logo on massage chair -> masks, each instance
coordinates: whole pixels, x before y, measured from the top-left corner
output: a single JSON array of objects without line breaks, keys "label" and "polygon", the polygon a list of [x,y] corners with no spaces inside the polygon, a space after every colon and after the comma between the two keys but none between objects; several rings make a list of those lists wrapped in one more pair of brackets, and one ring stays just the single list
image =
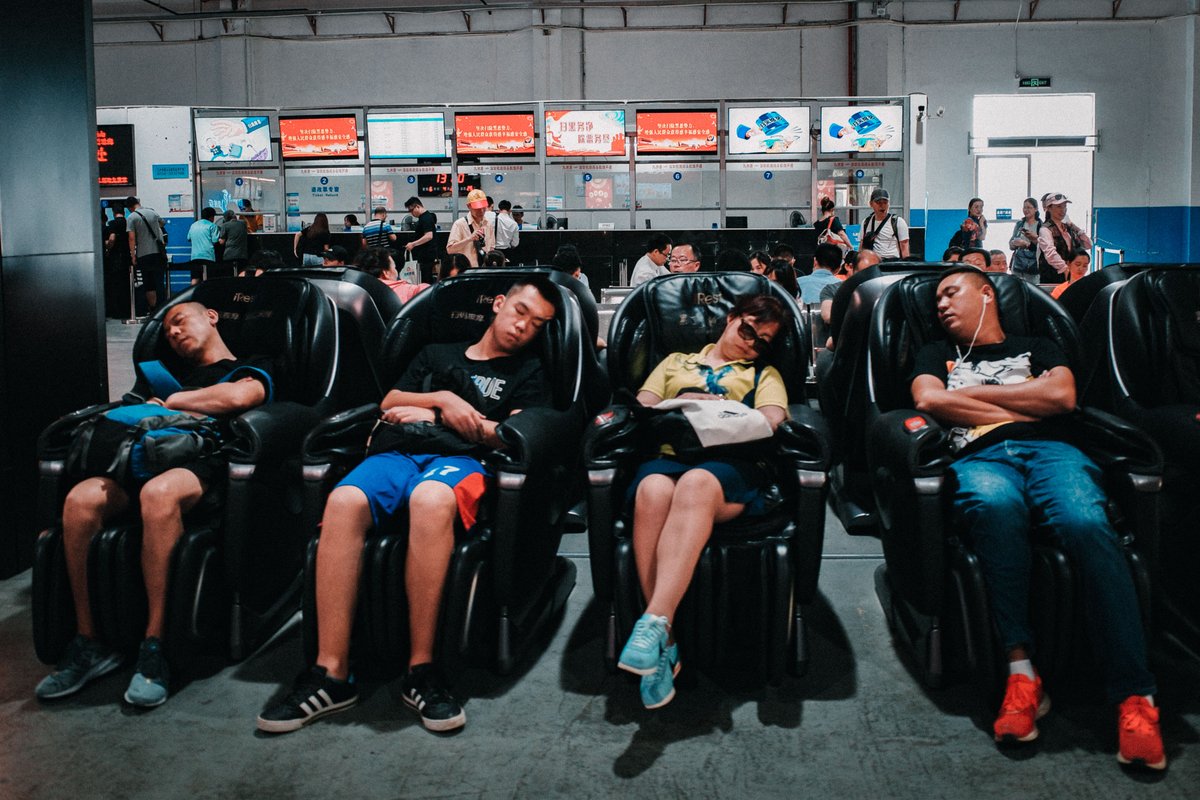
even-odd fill
[{"label": "logo on massage chair", "polygon": [[698,305],[707,305],[720,303],[722,300],[721,294],[709,294],[702,292],[697,292],[695,299],[695,303]]},{"label": "logo on massage chair", "polygon": [[248,294],[241,292],[236,292],[231,299],[232,302],[241,303],[252,303],[256,298],[256,296],[252,294]]},{"label": "logo on massage chair", "polygon": [[[449,312],[449,319],[466,320],[477,322],[482,322],[487,318],[485,314],[461,310]],[[495,295],[480,294],[475,299],[476,305],[490,308],[494,301]]]}]

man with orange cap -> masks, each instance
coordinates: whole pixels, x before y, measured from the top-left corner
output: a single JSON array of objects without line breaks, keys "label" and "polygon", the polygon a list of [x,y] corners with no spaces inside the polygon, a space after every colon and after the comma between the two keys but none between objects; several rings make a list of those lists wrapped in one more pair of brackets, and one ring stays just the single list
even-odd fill
[{"label": "man with orange cap", "polygon": [[467,196],[468,215],[453,222],[446,246],[447,253],[462,253],[471,263],[472,268],[479,268],[483,262],[483,254],[496,248],[494,227],[489,224],[485,216],[488,206],[486,193],[479,189],[474,189]]}]

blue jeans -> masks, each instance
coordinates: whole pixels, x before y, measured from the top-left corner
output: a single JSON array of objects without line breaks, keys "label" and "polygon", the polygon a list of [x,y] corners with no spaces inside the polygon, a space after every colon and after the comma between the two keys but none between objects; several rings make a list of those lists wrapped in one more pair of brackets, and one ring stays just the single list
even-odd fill
[{"label": "blue jeans", "polygon": [[1036,526],[1067,554],[1082,583],[1082,607],[1096,656],[1104,668],[1109,701],[1117,703],[1132,695],[1150,695],[1156,687],[1147,665],[1146,645],[1135,588],[1121,546],[1105,512],[1106,497],[1100,485],[1101,472],[1098,466],[1072,445],[1053,441],[1008,441],[989,446],[954,463],[951,468],[959,484],[952,502],[965,537],[980,559],[993,616],[1005,649],[1033,644],[1028,615],[1032,553],[1031,532]]}]

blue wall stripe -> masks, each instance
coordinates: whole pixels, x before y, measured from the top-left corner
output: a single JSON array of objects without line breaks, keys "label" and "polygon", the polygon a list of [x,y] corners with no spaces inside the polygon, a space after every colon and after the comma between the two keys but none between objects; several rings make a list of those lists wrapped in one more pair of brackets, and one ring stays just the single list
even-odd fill
[{"label": "blue wall stripe", "polygon": [[[1126,261],[1155,263],[1200,262],[1200,207],[1180,206],[1154,207],[1098,207],[1095,212],[1095,244],[1115,249],[1124,248]],[[939,257],[966,215],[961,208],[951,209],[929,209],[927,213],[917,210],[912,213],[912,225],[926,224],[927,258]],[[998,223],[1010,228],[1010,222]]]}]

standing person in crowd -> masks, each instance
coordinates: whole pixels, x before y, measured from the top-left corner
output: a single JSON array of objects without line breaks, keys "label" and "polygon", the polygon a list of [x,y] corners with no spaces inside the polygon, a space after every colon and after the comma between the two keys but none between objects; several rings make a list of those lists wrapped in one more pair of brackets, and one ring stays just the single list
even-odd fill
[{"label": "standing person in crowd", "polygon": [[968,205],[968,216],[962,223],[951,244],[959,246],[966,250],[974,248],[983,248],[987,233],[987,222],[983,215],[983,201],[979,198],[972,198]]},{"label": "standing person in crowd", "polygon": [[343,232],[353,232],[357,229],[361,229],[361,224],[355,214],[347,214],[344,218]]},{"label": "standing person in crowd", "polygon": [[671,250],[671,254],[668,264],[669,271],[673,273],[690,273],[700,271],[701,261],[695,246],[690,243],[683,242],[674,245]]},{"label": "standing person in crowd", "polygon": [[814,222],[814,228],[817,232],[817,244],[827,243],[838,246],[841,251],[847,251],[852,247],[842,224],[834,213],[836,205],[830,197],[823,197],[820,201],[820,208],[821,214],[820,219]]},{"label": "standing person in crowd", "polygon": [[1059,283],[1066,280],[1069,269],[1068,262],[1073,252],[1078,249],[1091,250],[1093,243],[1086,233],[1067,218],[1067,204],[1071,202],[1063,193],[1050,193],[1043,198],[1043,205],[1047,214],[1047,220],[1041,227],[1038,241],[1040,282],[1044,284]]},{"label": "standing person in crowd", "polygon": [[[691,581],[698,560],[715,524],[728,522],[743,514],[762,515],[769,477],[761,465],[743,459],[711,458],[698,463],[679,459],[665,449],[659,456],[641,465],[631,483],[627,496],[633,500],[633,547],[639,582],[647,605],[619,656],[618,667],[641,676],[641,697],[645,708],[659,708],[675,697],[674,677],[679,671],[679,656],[672,629],[675,613]],[[792,316],[779,299],[761,294],[737,297],[719,339],[695,353],[674,352],[657,365],[636,394],[637,403],[650,407],[685,394],[689,399],[742,401],[760,413],[772,431],[787,417],[788,395],[780,373],[772,366],[755,364],[766,355]]]},{"label": "standing person in crowd", "polygon": [[263,215],[256,212],[249,200],[243,199],[238,201],[242,217],[247,224],[247,228],[250,233],[254,233],[263,229]]},{"label": "standing person in crowd", "polygon": [[293,244],[294,252],[301,262],[301,266],[322,266],[324,253],[328,249],[330,242],[330,231],[327,215],[323,213],[317,213],[312,224],[296,233]]},{"label": "standing person in crowd", "polygon": [[494,229],[485,216],[488,205],[488,198],[481,189],[473,189],[468,193],[467,202],[468,214],[454,222],[451,228],[446,246],[447,252],[463,254],[474,268],[481,266],[486,251],[495,249],[495,240]]},{"label": "standing person in crowd", "polygon": [[216,209],[211,207],[202,208],[200,217],[190,226],[187,235],[190,245],[190,261],[191,283],[195,284],[209,277],[216,265],[215,245],[220,240],[220,227],[215,223]]},{"label": "standing person in crowd", "polygon": [[518,230],[524,230],[525,226],[524,215],[524,210],[522,206],[518,205],[514,205],[511,210],[511,212],[514,222],[516,222]]},{"label": "standing person in crowd", "polygon": [[817,245],[814,255],[814,268],[811,274],[798,278],[797,283],[801,302],[805,304],[815,304],[820,302],[821,293],[824,287],[831,285],[838,286],[841,282],[834,273],[842,264],[841,249],[830,241]]},{"label": "standing person in crowd", "polygon": [[512,204],[507,200],[501,200],[498,205],[498,210],[494,222],[494,236],[496,244],[495,249],[506,256],[506,260],[509,252],[519,246],[520,240],[520,229],[511,214]]},{"label": "standing person in crowd", "polygon": [[437,219],[434,213],[425,209],[421,200],[415,196],[409,198],[405,203],[406,210],[414,218],[414,230],[416,238],[406,244],[405,248],[420,265],[422,283],[432,283],[434,279],[434,264],[437,259],[437,250],[433,240],[437,225]]},{"label": "standing person in crowd", "polygon": [[165,279],[167,268],[165,227],[162,218],[152,209],[141,205],[138,197],[130,196],[125,199],[128,247],[134,271],[140,273],[147,303],[147,313],[152,315],[158,306],[159,292],[165,289]]},{"label": "standing person in crowd", "polygon": [[1009,271],[1009,266],[1007,262],[1007,256],[1003,250],[994,249],[989,251],[991,267],[990,272],[1003,273],[1007,274]]},{"label": "standing person in crowd", "polygon": [[[426,730],[444,732],[464,727],[467,717],[435,662],[435,642],[445,581],[455,546],[456,521],[469,532],[479,514],[492,470],[476,457],[392,451],[370,455],[341,480],[326,501],[317,548],[315,600],[318,633],[317,662],[301,672],[288,696],[268,704],[257,720],[258,729],[275,734],[295,731],[321,717],[353,706],[359,697],[351,666],[351,638],[362,568],[364,539],[372,529],[382,534],[407,527],[407,550],[402,578],[409,619],[409,657],[400,687],[404,705],[417,714]],[[521,410],[548,405],[550,400],[535,342],[555,314],[554,287],[543,276],[531,274],[492,300],[493,319],[478,341],[432,344],[423,347],[381,403],[381,418],[387,423],[422,422],[441,426],[468,442],[503,450],[495,428]],[[464,389],[430,391],[430,379],[449,370],[465,375]]]},{"label": "standing person in crowd", "polygon": [[770,268],[771,260],[770,256],[764,251],[759,250],[751,253],[750,258],[751,271],[757,274],[767,274]]},{"label": "standing person in crowd", "polygon": [[[169,469],[144,481],[119,483],[111,477],[88,477],[73,486],[65,498],[62,513],[62,547],[74,607],[77,632],[56,670],[40,682],[34,691],[40,700],[58,699],[78,692],[85,684],[118,668],[125,656],[100,640],[90,605],[88,555],[93,538],[115,518],[128,511],[141,520],[140,558],[148,608],[148,616],[134,674],[123,697],[129,705],[154,708],[167,700],[170,685],[168,664],[161,639],[165,628],[168,581],[174,547],[184,531],[184,515],[197,508],[221,509],[227,466],[226,456],[218,452],[201,455],[181,466]],[[228,348],[217,329],[219,313],[195,302],[175,304],[163,317],[163,337],[186,368],[175,391],[146,401],[172,410],[217,418],[223,427],[236,415],[274,399],[281,368],[276,360],[257,357],[240,360]]]},{"label": "standing person in crowd", "polygon": [[659,276],[669,274],[670,270],[666,266],[670,258],[673,244],[670,238],[662,234],[653,234],[647,241],[645,254],[637,261],[631,274],[629,281],[631,287],[635,287],[652,279]]},{"label": "standing person in crowd", "polygon": [[1042,223],[1037,201],[1033,198],[1027,198],[1022,205],[1023,218],[1016,223],[1009,245],[1012,254],[1012,273],[1027,282],[1037,284],[1039,279],[1038,254],[1039,233]]},{"label": "standing person in crowd", "polygon": [[116,203],[112,207],[113,219],[106,222],[104,230],[105,302],[107,317],[135,317],[134,309],[129,307],[130,297],[130,251],[128,247],[127,222],[123,207]]},{"label": "standing person in crowd", "polygon": [[1068,265],[1068,272],[1066,281],[1057,285],[1051,292],[1051,297],[1057,300],[1072,283],[1087,275],[1091,261],[1090,253],[1082,248],[1078,248],[1070,254]]},{"label": "standing person in crowd", "polygon": [[874,213],[862,224],[861,250],[872,250],[879,254],[882,260],[897,260],[910,258],[908,225],[904,219],[889,212],[890,204],[890,196],[887,190],[880,187],[872,191],[870,203]]},{"label": "standing person in crowd", "polygon": [[362,249],[386,247],[397,240],[397,236],[392,227],[387,221],[388,211],[384,206],[374,208],[372,221],[362,227]]},{"label": "standing person in crowd", "polygon": [[222,266],[222,274],[226,276],[235,275],[244,268],[249,258],[249,249],[248,228],[244,220],[238,217],[232,209],[227,209],[223,215],[223,220],[220,224],[220,238],[224,247],[221,260]]},{"label": "standing person in crowd", "polygon": [[1118,537],[1106,513],[1108,503],[1099,466],[1066,440],[1053,418],[1076,410],[1076,381],[1065,354],[1048,338],[1009,335],[1002,326],[994,283],[987,275],[965,266],[944,273],[935,292],[937,317],[948,338],[933,341],[918,350],[910,389],[916,408],[946,426],[956,459],[950,467],[954,489],[952,508],[961,536],[973,546],[982,570],[991,618],[1007,656],[1009,672],[1005,695],[992,728],[997,743],[1028,743],[1039,736],[1037,721],[1049,711],[1050,703],[1032,659],[1033,632],[1029,620],[1031,548],[1035,530],[1068,552],[1081,594],[1079,607],[1097,665],[1102,667],[1109,702],[1118,709],[1118,761],[1160,770],[1166,767],[1153,674],[1149,670],[1144,629],[1133,579]]}]

